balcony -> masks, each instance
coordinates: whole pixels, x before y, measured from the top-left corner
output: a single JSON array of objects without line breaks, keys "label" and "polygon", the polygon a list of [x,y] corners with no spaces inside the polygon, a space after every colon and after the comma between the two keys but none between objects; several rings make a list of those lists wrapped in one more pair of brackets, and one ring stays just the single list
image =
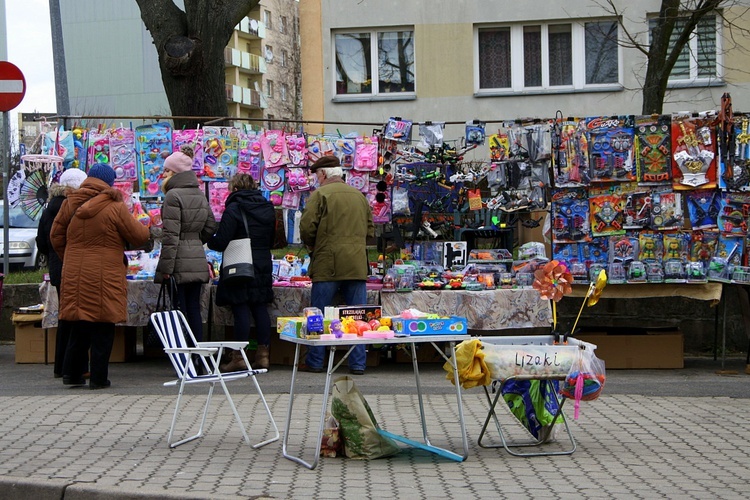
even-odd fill
[{"label": "balcony", "polygon": [[245,106],[255,109],[263,109],[267,108],[267,103],[264,96],[259,92],[255,90],[242,87],[237,85],[225,84],[225,90],[226,98],[228,102],[238,103]]},{"label": "balcony", "polygon": [[248,73],[255,74],[265,74],[267,70],[266,62],[265,59],[257,55],[244,52],[231,48],[226,48],[224,53],[225,65],[227,67],[237,67]]},{"label": "balcony", "polygon": [[264,39],[266,36],[266,28],[264,23],[255,19],[244,17],[234,29],[245,35],[245,38],[258,39]]}]

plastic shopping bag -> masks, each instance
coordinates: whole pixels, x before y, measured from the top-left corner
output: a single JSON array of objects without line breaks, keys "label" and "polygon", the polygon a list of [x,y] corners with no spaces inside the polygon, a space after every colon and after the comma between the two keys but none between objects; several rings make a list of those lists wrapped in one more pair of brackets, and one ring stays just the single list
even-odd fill
[{"label": "plastic shopping bag", "polygon": [[580,401],[591,401],[597,399],[601,393],[606,379],[605,365],[604,361],[598,358],[591,349],[580,349],[576,358],[573,362],[570,371],[561,385],[560,390],[561,395],[567,398],[575,400],[575,413],[574,418],[578,419]]},{"label": "plastic shopping bag", "polygon": [[332,392],[333,396],[331,410],[332,415],[338,420],[340,426],[339,431],[344,444],[344,452],[347,457],[358,459],[372,459],[390,456],[399,452],[400,448],[393,440],[378,433],[378,425],[370,407],[350,377],[346,376],[337,379],[334,383]]},{"label": "plastic shopping bag", "polygon": [[339,425],[336,419],[329,414],[326,419],[322,437],[320,456],[325,457],[335,457],[342,452],[342,443],[340,438]]}]

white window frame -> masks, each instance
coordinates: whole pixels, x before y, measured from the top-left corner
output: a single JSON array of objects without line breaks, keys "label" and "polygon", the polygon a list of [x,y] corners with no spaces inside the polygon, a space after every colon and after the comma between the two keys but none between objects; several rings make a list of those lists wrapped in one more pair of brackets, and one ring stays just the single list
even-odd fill
[{"label": "white window frame", "polygon": [[273,80],[267,80],[266,83],[266,95],[268,99],[272,99],[275,97],[273,96],[274,90],[274,84]]},{"label": "white window frame", "polygon": [[[711,77],[698,77],[698,47],[697,25],[691,35],[688,43],[689,47],[690,74],[689,78],[672,78],[670,73],[667,88],[699,87],[710,84],[714,84],[719,85],[723,84],[724,75],[723,52],[723,19],[719,12],[713,12],[708,15],[714,15],[716,24],[715,53],[716,61],[715,76]],[[649,28],[649,41],[651,32]]]},{"label": "white window frame", "polygon": [[264,10],[263,13],[264,23],[266,27],[266,29],[271,30],[273,29],[272,14],[270,10]]},{"label": "white window frame", "polygon": [[[376,29],[344,29],[331,32],[331,41],[332,93],[334,101],[340,102],[353,101],[394,100],[411,100],[416,99],[417,79],[416,71],[417,67],[416,59],[417,51],[414,26],[402,26],[400,27],[383,27]],[[386,32],[406,32],[411,32],[414,45],[413,49],[414,57],[414,91],[400,92],[379,92],[378,66],[379,62],[378,55],[378,34]],[[371,58],[372,92],[359,94],[337,94],[336,86],[337,82],[336,62],[336,35],[347,33],[369,33],[371,41],[370,45]]]},{"label": "white window frame", "polygon": [[[622,47],[617,44],[618,70],[617,82],[600,84],[586,84],[585,29],[586,23],[601,22],[618,22],[613,18],[594,18],[581,20],[559,20],[544,22],[529,21],[524,23],[475,25],[473,30],[474,68],[474,91],[476,96],[491,95],[548,94],[599,91],[623,90],[623,70]],[[488,28],[510,28],[511,86],[507,88],[480,88],[479,31]],[[563,24],[571,24],[571,47],[572,85],[549,85],[549,26]],[[542,71],[541,86],[524,86],[524,44],[523,29],[531,26],[541,26],[541,67]],[[622,35],[618,24],[618,41]]]},{"label": "white window frame", "polygon": [[286,102],[287,100],[288,86],[286,83],[282,83],[281,86],[280,93],[280,97],[282,102]]},{"label": "white window frame", "polygon": [[288,53],[286,50],[282,50],[281,53],[280,59],[280,63],[281,67],[287,67],[287,61]]}]

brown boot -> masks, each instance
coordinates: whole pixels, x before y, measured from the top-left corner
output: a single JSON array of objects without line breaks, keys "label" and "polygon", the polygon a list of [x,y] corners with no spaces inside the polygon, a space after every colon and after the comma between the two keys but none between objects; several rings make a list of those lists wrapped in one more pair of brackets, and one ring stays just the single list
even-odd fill
[{"label": "brown boot", "polygon": [[258,345],[256,353],[254,366],[258,368],[269,369],[270,362],[270,358],[269,345]]},{"label": "brown boot", "polygon": [[229,362],[219,366],[221,373],[238,371],[247,370],[248,368],[242,356],[241,351],[237,350],[233,350],[231,353],[231,357]]}]

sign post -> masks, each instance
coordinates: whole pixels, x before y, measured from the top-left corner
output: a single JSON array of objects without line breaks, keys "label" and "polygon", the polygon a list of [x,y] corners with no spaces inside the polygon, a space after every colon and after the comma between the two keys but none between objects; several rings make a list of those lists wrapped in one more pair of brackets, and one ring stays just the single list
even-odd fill
[{"label": "sign post", "polygon": [[9,171],[10,139],[9,111],[18,106],[23,99],[26,89],[26,84],[24,76],[20,69],[10,62],[0,60],[0,110],[3,114],[2,164],[3,192],[3,241],[4,245],[3,268],[4,273],[9,273],[9,206],[7,202],[7,192],[10,175]]}]

